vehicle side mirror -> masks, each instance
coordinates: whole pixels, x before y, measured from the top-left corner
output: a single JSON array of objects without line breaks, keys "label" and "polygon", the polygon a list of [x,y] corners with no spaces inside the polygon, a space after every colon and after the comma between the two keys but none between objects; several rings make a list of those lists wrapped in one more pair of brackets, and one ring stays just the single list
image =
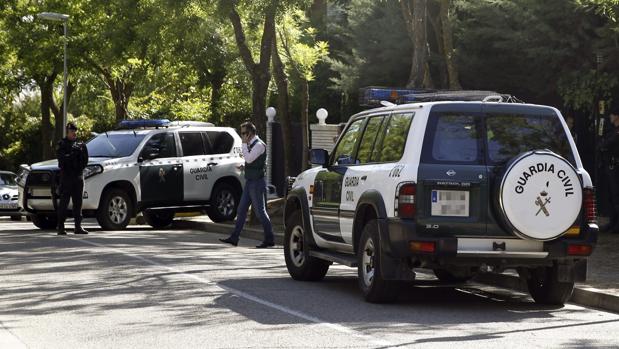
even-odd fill
[{"label": "vehicle side mirror", "polygon": [[140,158],[143,160],[149,160],[156,159],[160,154],[160,150],[156,148],[152,148],[148,147],[150,148],[144,148],[144,149],[141,154]]},{"label": "vehicle side mirror", "polygon": [[319,165],[325,167],[328,165],[329,157],[329,155],[327,151],[323,149],[311,149],[310,152],[310,162],[315,165]]}]

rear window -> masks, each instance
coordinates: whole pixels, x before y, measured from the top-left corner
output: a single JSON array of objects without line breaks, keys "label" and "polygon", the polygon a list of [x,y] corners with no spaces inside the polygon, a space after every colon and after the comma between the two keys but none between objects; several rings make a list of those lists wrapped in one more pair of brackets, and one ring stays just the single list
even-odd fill
[{"label": "rear window", "polygon": [[402,158],[405,147],[407,141],[407,137],[414,113],[409,113],[405,114],[393,114],[390,119],[379,151],[380,151],[377,161],[382,162],[393,162],[398,161]]},{"label": "rear window", "polygon": [[211,148],[210,154],[221,154],[230,153],[234,144],[234,139],[228,132],[222,131],[207,131],[206,133],[210,142]]},{"label": "rear window", "polygon": [[428,124],[427,135],[424,145],[422,157],[424,162],[429,163],[445,163],[468,164],[475,164],[480,163],[480,145],[478,127],[478,117],[474,115],[448,112],[442,113],[432,113]]},{"label": "rear window", "polygon": [[574,165],[574,160],[566,133],[559,119],[556,115],[544,115],[504,114],[488,114],[486,121],[488,156],[489,163],[494,164],[500,164],[505,162],[521,153],[532,150],[541,149],[546,149],[554,152],[562,156]]}]

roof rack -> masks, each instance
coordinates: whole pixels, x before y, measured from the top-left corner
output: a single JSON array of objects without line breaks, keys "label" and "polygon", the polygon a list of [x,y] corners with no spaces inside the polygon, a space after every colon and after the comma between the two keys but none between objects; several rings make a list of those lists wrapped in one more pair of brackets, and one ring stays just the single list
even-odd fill
[{"label": "roof rack", "polygon": [[212,127],[216,126],[214,124],[209,122],[195,121],[171,121],[168,126],[173,127]]},{"label": "roof rack", "polygon": [[381,102],[388,102],[398,104],[421,102],[442,101],[477,101],[490,102],[513,103],[524,103],[512,95],[499,93],[492,91],[468,90],[442,90],[420,89],[413,89],[386,87],[371,86],[360,89],[359,98],[360,106],[369,107],[376,107],[385,104]]}]

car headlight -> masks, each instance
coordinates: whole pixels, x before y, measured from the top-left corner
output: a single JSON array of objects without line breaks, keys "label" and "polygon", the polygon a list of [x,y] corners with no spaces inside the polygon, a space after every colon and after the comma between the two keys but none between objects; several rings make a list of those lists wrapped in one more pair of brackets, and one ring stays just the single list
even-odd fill
[{"label": "car headlight", "polygon": [[26,180],[30,172],[30,167],[27,165],[21,165],[19,170],[17,174],[17,184],[22,187],[24,187],[26,182]]},{"label": "car headlight", "polygon": [[84,179],[86,179],[95,175],[103,172],[103,167],[100,165],[89,165],[84,169],[83,173]]}]

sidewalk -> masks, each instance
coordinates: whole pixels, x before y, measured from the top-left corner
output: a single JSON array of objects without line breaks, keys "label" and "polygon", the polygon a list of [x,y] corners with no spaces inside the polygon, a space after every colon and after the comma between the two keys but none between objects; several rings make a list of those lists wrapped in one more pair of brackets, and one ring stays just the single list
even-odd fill
[{"label": "sidewalk", "polygon": [[[588,262],[588,282],[577,284],[570,302],[581,305],[598,308],[609,311],[619,312],[619,235],[600,234],[598,244]],[[174,222],[175,228],[183,228],[201,230],[214,233],[229,234],[233,228],[233,223],[212,223],[207,216],[187,217]],[[509,273],[499,275],[483,274],[475,279],[479,282],[517,290],[528,293],[525,283],[513,273]],[[263,237],[262,227],[258,225],[251,226],[246,224],[241,236],[261,241]],[[284,228],[280,218],[274,215],[273,225],[276,244],[282,244]]]}]

